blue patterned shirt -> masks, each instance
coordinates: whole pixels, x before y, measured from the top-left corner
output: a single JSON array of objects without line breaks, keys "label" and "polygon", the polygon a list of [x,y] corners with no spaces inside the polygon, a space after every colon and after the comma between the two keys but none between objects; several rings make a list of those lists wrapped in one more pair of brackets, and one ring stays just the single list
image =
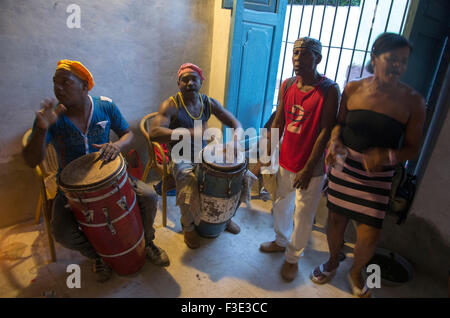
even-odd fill
[{"label": "blue patterned shirt", "polygon": [[81,132],[71,121],[68,117],[63,114],[59,116],[57,120],[48,130],[46,138],[46,142],[53,145],[58,155],[59,172],[70,162],[86,154],[98,151],[99,149],[93,147],[92,144],[101,144],[108,143],[110,139],[110,132],[111,128],[119,137],[128,130],[129,126],[116,105],[107,97],[90,97],[92,104],[91,114],[90,114],[87,132]]}]

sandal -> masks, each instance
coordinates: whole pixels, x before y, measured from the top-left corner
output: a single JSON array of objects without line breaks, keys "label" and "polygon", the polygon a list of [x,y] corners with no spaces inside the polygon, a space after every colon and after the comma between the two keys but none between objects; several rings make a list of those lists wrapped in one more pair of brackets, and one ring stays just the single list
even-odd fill
[{"label": "sandal", "polygon": [[[322,264],[317,267],[315,267],[311,273],[310,278],[314,283],[319,284],[324,284],[328,282],[335,276],[337,269],[337,268],[329,272],[328,271],[324,271],[324,264]],[[319,270],[319,274],[316,276],[314,273]]]},{"label": "sandal", "polygon": [[371,292],[367,285],[365,284],[363,288],[363,289],[358,288],[356,285],[354,285],[353,281],[349,273],[347,276],[347,278],[349,283],[352,291],[352,294],[357,297],[362,298],[370,298],[371,296]]}]

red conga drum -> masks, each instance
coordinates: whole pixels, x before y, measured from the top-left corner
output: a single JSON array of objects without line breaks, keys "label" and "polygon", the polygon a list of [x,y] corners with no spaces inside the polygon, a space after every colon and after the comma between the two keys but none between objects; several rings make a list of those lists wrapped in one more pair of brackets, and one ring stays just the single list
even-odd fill
[{"label": "red conga drum", "polygon": [[144,234],[140,212],[135,193],[128,178],[124,158],[120,155],[114,160],[102,165],[102,161],[97,161],[99,153],[92,153],[81,157],[69,163],[60,174],[58,182],[60,187],[67,197],[70,206],[82,230],[97,252],[114,271],[120,275],[128,275],[136,272],[145,264],[145,243]]}]

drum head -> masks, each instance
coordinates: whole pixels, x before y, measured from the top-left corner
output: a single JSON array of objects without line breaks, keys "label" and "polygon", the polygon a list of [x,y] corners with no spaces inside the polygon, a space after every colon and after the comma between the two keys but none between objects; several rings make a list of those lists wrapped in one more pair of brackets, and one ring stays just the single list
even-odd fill
[{"label": "drum head", "polygon": [[231,153],[226,153],[226,150],[224,149],[225,145],[221,144],[213,144],[205,147],[202,151],[202,156],[203,162],[217,170],[222,171],[233,171],[237,170],[244,165],[245,161],[245,157],[243,152],[238,152],[237,157],[232,150]]},{"label": "drum head", "polygon": [[99,156],[99,152],[95,152],[83,156],[76,159],[71,162],[64,168],[59,177],[59,182],[62,187],[75,189],[76,188],[84,188],[103,183],[113,177],[118,175],[122,169],[124,165],[123,157],[120,155],[113,160],[107,163],[104,163],[100,160],[96,161]]}]

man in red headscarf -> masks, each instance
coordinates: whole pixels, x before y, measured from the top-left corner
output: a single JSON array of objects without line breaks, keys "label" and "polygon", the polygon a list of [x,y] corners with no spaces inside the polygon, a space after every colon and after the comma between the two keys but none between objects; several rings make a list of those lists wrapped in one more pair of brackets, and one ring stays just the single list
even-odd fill
[{"label": "man in red headscarf", "polygon": [[[171,163],[171,172],[175,179],[177,190],[177,204],[179,205],[181,213],[181,224],[183,228],[184,236],[184,240],[188,247],[194,249],[200,247],[199,237],[195,229],[195,222],[197,214],[192,207],[181,202],[180,195],[180,189],[184,180],[193,170],[195,158],[198,154],[196,150],[200,150],[206,146],[206,143],[200,135],[196,137],[202,141],[201,147],[196,146],[193,141],[196,140],[194,127],[195,121],[200,122],[203,129],[199,132],[203,134],[203,130],[207,127],[207,122],[211,115],[214,115],[224,124],[235,129],[241,128],[239,121],[216,100],[205,95],[199,92],[205,79],[202,71],[198,66],[190,63],[185,63],[178,69],[178,84],[179,92],[175,95],[170,97],[161,103],[158,114],[152,122],[150,133],[151,139],[157,142],[168,144],[170,152],[174,145],[179,142],[171,139],[174,130],[178,128],[188,128],[187,136],[183,136],[183,141],[185,138],[191,138],[191,152],[182,154],[184,162],[176,163],[172,160]],[[225,230],[237,235],[240,231],[239,226],[230,219]],[[233,140],[238,140],[240,136],[236,133]]]}]

